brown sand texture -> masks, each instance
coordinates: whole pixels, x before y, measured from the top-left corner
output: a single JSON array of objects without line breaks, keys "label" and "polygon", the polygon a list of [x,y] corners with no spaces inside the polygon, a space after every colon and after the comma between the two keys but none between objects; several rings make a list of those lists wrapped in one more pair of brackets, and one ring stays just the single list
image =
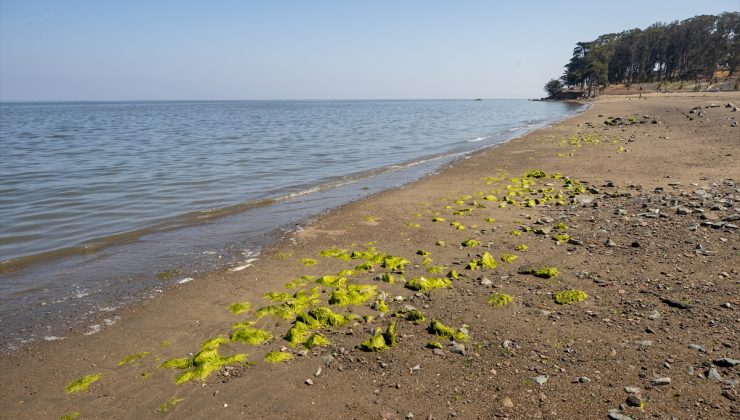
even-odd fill
[{"label": "brown sand texture", "polygon": [[[251,268],[207,274],[119,313],[123,320],[93,336],[76,335],[3,355],[0,418],[336,418],[361,419],[528,418],[568,419],[607,418],[739,418],[740,406],[737,395],[740,324],[738,226],[740,222],[740,128],[731,126],[740,115],[725,104],[740,103],[739,93],[695,93],[598,98],[589,110],[565,121],[463,159],[411,185],[352,203],[325,214],[264,252]],[[100,375],[89,386],[76,392],[68,385],[88,375]],[[226,308],[245,301],[251,308],[237,315]],[[276,364],[264,361],[269,356],[290,359]],[[329,316],[322,307],[349,318]]]}]

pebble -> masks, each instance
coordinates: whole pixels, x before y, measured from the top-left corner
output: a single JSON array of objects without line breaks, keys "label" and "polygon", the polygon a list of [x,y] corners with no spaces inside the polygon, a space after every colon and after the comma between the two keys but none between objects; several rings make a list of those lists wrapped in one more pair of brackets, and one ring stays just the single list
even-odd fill
[{"label": "pebble", "polygon": [[629,416],[621,414],[618,409],[611,409],[609,410],[608,411],[608,418],[612,420],[631,420],[633,419]]},{"label": "pebble", "polygon": [[716,381],[720,381],[723,379],[717,370],[718,369],[711,367],[706,373],[706,378],[710,380]]},{"label": "pebble", "polygon": [[414,418],[414,414],[412,412],[408,412],[410,413],[407,413],[405,417],[406,419],[410,419]]},{"label": "pebble", "polygon": [[609,239],[605,242],[605,246],[610,247],[616,247],[617,245],[613,240]]},{"label": "pebble", "polygon": [[416,365],[411,368],[411,370],[412,372],[419,371],[421,368],[419,364]]},{"label": "pebble", "polygon": [[641,340],[634,342],[640,346],[645,347],[647,347],[652,346],[653,342],[652,340]]},{"label": "pebble", "polygon": [[465,348],[464,344],[458,343],[452,343],[449,347],[450,352],[462,355],[465,355]]},{"label": "pebble", "polygon": [[734,367],[740,364],[740,360],[728,358],[720,358],[718,359],[712,360],[714,364],[721,367]]},{"label": "pebble", "polygon": [[314,384],[313,380],[309,378],[310,379],[306,379],[305,382],[306,385],[314,385]]},{"label": "pebble", "polygon": [[445,356],[445,353],[443,349],[436,348],[434,349],[433,350],[433,354],[437,356]]},{"label": "pebble", "polygon": [[578,380],[579,383],[590,383],[591,381],[591,379],[585,376],[581,377],[579,377]]},{"label": "pebble", "polygon": [[656,320],[660,318],[661,316],[661,314],[656,310],[652,310],[647,316],[648,318],[652,320]]},{"label": "pebble", "polygon": [[537,384],[541,386],[545,384],[547,382],[548,378],[548,376],[544,375],[539,375],[533,378],[532,378]]},{"label": "pebble", "polygon": [[691,349],[706,353],[706,350],[704,346],[703,345],[695,344],[692,343],[687,346]]},{"label": "pebble", "polygon": [[628,397],[626,401],[628,405],[636,407],[640,407],[642,405],[642,401],[640,398],[633,394]]},{"label": "pebble", "polygon": [[625,386],[624,391],[630,394],[639,394],[641,393],[641,389],[637,387],[626,387]]},{"label": "pebble", "polygon": [[502,399],[502,406],[506,408],[513,408],[514,406],[514,404],[511,398],[507,397],[506,397]]},{"label": "pebble", "polygon": [[658,377],[660,378],[655,378],[651,380],[652,385],[656,386],[667,385],[671,383],[671,378],[669,377]]},{"label": "pebble", "polygon": [[489,278],[485,277],[484,277],[480,279],[480,285],[485,286],[489,286],[493,285],[493,283]]}]

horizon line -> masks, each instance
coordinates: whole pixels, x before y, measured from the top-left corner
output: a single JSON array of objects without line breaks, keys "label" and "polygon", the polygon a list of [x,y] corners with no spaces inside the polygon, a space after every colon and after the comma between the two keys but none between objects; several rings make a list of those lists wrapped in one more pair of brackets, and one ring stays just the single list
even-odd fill
[{"label": "horizon line", "polygon": [[151,102],[236,102],[301,101],[313,102],[326,101],[467,101],[490,100],[519,100],[540,99],[538,98],[479,98],[471,97],[469,98],[284,98],[262,99],[68,99],[14,99],[8,100],[0,99],[0,104],[25,103],[96,103]]}]

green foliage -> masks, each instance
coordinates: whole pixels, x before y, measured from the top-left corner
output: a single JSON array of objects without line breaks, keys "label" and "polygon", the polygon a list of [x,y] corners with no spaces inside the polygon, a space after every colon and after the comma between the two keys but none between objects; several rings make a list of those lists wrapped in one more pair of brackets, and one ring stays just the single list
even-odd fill
[{"label": "green foliage", "polygon": [[68,384],[65,388],[65,392],[68,394],[84,391],[86,391],[91,384],[101,379],[103,374],[91,374],[82,377]]},{"label": "green foliage", "polygon": [[192,380],[199,379],[203,381],[213,372],[219,370],[226,365],[246,362],[246,354],[237,354],[230,356],[221,356],[219,352],[219,345],[230,342],[226,337],[220,336],[205,341],[201,344],[200,351],[190,358],[172,359],[164,362],[160,367],[171,369],[180,369],[187,370],[176,378],[176,384],[180,384]]},{"label": "green foliage", "polygon": [[547,92],[549,96],[553,96],[560,92],[560,91],[563,87],[563,83],[560,80],[556,79],[551,79],[545,84],[544,88],[545,92]]}]

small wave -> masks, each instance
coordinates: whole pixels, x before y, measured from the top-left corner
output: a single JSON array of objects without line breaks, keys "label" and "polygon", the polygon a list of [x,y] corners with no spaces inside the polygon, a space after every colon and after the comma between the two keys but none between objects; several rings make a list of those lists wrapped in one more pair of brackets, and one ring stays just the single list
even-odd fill
[{"label": "small wave", "polygon": [[467,140],[467,142],[479,142],[490,138],[493,136],[482,136],[478,137],[474,138],[476,139]]}]

